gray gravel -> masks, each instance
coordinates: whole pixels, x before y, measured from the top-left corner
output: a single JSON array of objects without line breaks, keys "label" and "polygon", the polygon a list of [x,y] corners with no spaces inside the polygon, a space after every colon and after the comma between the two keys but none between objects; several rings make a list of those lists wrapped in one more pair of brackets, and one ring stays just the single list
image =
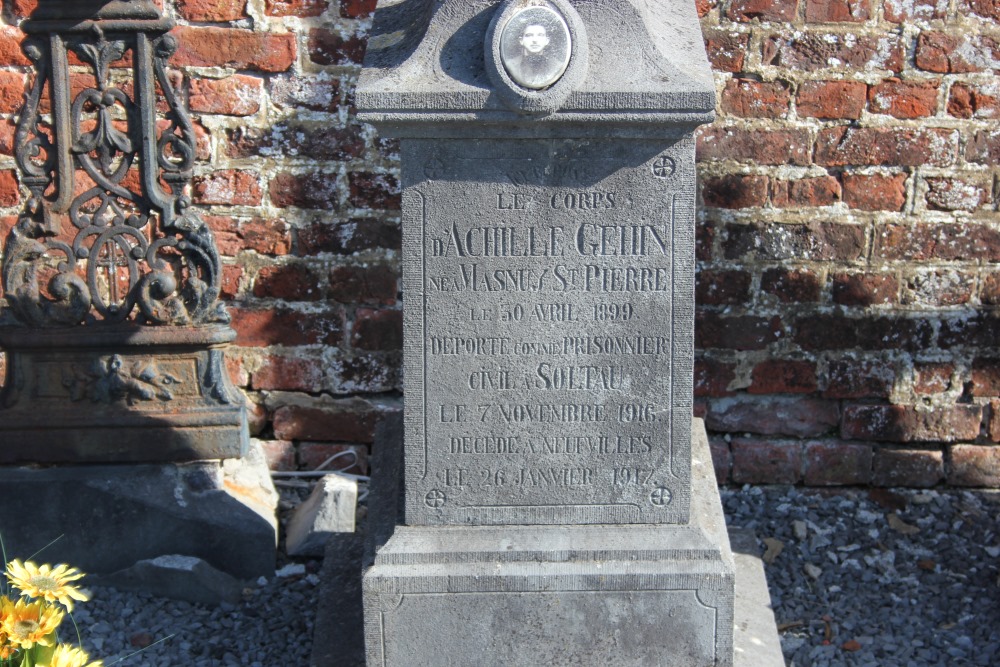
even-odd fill
[{"label": "gray gravel", "polygon": [[[1000,665],[1000,567],[1000,493],[972,491],[820,491],[781,487],[750,487],[722,491],[729,523],[752,528],[771,546],[766,569],[786,660],[793,666],[925,666]],[[311,646],[319,562],[283,559],[286,575],[246,587],[242,604],[213,608],[94,587],[94,601],[78,606],[75,616],[87,648],[96,656],[106,656],[106,665],[161,637],[173,637],[117,664],[128,666],[176,666],[307,667]]]}]

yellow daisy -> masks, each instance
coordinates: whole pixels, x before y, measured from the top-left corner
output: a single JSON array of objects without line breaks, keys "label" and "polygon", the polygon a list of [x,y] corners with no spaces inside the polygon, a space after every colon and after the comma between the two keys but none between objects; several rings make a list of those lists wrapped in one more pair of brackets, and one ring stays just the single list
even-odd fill
[{"label": "yellow daisy", "polygon": [[48,661],[39,662],[37,667],[104,667],[102,660],[90,661],[90,657],[86,652],[79,648],[65,644],[58,644]]},{"label": "yellow daisy", "polygon": [[6,575],[12,586],[16,588],[29,597],[44,599],[50,602],[59,602],[71,612],[73,608],[73,600],[87,601],[90,597],[68,582],[76,581],[84,576],[82,572],[63,563],[52,569],[47,563],[37,567],[32,561],[22,562],[16,559],[8,563]]},{"label": "yellow daisy", "polygon": [[7,636],[10,642],[24,649],[30,649],[36,644],[47,646],[52,646],[54,639],[54,632],[63,619],[64,612],[56,607],[48,606],[41,601],[29,603],[20,598],[16,603],[12,603],[8,600],[3,600],[4,614],[2,630]]}]

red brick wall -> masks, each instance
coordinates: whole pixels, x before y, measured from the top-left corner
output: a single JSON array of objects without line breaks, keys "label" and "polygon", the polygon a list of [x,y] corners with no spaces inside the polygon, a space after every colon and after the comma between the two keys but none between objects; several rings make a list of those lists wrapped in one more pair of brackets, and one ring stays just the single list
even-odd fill
[{"label": "red brick wall", "polygon": [[[697,409],[708,418],[720,477],[737,482],[1000,486],[1000,354],[994,308],[1000,300],[1000,218],[997,214],[1000,96],[1000,11],[991,0],[697,0],[719,91],[718,122],[698,133],[702,206],[699,231]],[[178,19],[181,48],[172,62],[184,72],[203,144],[193,194],[215,232],[226,266],[224,291],[240,341],[229,357],[232,376],[252,400],[253,432],[266,442],[276,468],[311,467],[346,447],[366,454],[379,413],[400,408],[399,195],[395,146],[355,121],[352,94],[374,0],[165,0],[166,11]],[[30,0],[6,2],[0,32],[0,118],[12,118],[28,73],[16,24],[31,8]],[[11,155],[12,123],[0,122],[0,228],[8,227],[20,204]]]}]

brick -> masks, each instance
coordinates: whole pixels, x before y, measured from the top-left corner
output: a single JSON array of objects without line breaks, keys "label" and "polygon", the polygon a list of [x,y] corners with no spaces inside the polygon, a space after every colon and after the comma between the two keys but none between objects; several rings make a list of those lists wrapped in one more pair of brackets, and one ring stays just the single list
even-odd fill
[{"label": "brick", "polygon": [[925,179],[928,189],[925,195],[925,200],[929,209],[945,211],[973,211],[990,202],[992,183],[973,182],[951,177],[930,177]]},{"label": "brick", "polygon": [[782,338],[783,334],[780,318],[775,317],[770,318],[749,316],[725,316],[714,313],[700,312],[696,316],[695,339],[697,348],[705,349],[761,350]]},{"label": "brick", "polygon": [[997,488],[1000,484],[1000,447],[993,445],[972,445],[960,444],[949,447],[950,469],[947,476],[948,483],[955,486]]},{"label": "brick", "polygon": [[401,349],[403,341],[402,326],[402,310],[380,310],[364,308],[359,308],[356,312],[355,320],[352,330],[352,344],[355,349],[374,351],[391,351]]},{"label": "brick", "polygon": [[977,311],[974,315],[968,315],[955,319],[942,319],[938,345],[943,349],[960,348],[992,348],[1000,338],[1000,321],[991,314]]},{"label": "brick", "polygon": [[901,303],[905,305],[914,305],[932,307],[941,307],[954,306],[969,303],[975,291],[976,281],[974,274],[948,269],[920,270],[908,276],[904,286]]},{"label": "brick", "polygon": [[706,425],[710,430],[719,432],[752,433],[767,435],[782,435],[800,437],[818,437],[834,431],[839,423],[839,406],[837,402],[812,397],[748,396],[713,399],[709,404]]},{"label": "brick", "polygon": [[184,19],[194,22],[223,22],[239,20],[248,16],[246,12],[246,0],[175,0],[175,5],[179,13]]},{"label": "brick", "polygon": [[274,390],[319,393],[324,389],[324,374],[321,361],[317,359],[309,359],[285,356],[268,356],[261,367],[251,374],[251,387],[256,390]]},{"label": "brick", "polygon": [[1000,59],[1000,38],[986,34],[952,34],[936,31],[922,31],[918,37],[915,54],[915,62],[918,68],[931,72],[944,73],[990,72],[999,69],[996,64]]},{"label": "brick", "polygon": [[815,162],[826,167],[861,165],[881,166],[951,166],[955,161],[958,148],[959,133],[952,130],[922,129],[856,128],[840,126],[821,129],[816,140]]},{"label": "brick", "polygon": [[721,97],[720,105],[723,112],[743,118],[780,118],[788,112],[791,96],[788,85],[782,81],[764,82],[751,79],[734,78],[727,81]]},{"label": "brick", "polygon": [[802,447],[798,442],[761,440],[746,438],[734,438],[731,444],[732,466],[732,478],[734,483],[767,484],[794,484],[801,481]]},{"label": "brick", "polygon": [[717,484],[722,485],[726,484],[729,480],[730,471],[732,467],[732,456],[730,450],[729,445],[724,438],[714,437],[709,437],[709,446],[716,478]]},{"label": "brick", "polygon": [[981,282],[980,301],[985,305],[1000,305],[1000,272],[994,272],[983,275]]},{"label": "brick", "polygon": [[336,111],[340,98],[340,80],[329,75],[277,76],[271,77],[269,84],[272,102],[279,108],[286,109],[302,108],[320,111]]},{"label": "brick", "polygon": [[995,398],[991,398],[989,402],[989,413],[988,430],[989,440],[993,442],[1000,442],[1000,399]]},{"label": "brick", "polygon": [[862,359],[844,358],[829,361],[823,384],[826,385],[822,392],[823,397],[836,399],[887,398],[892,392],[896,376],[895,368],[891,363],[875,359]]},{"label": "brick", "polygon": [[738,270],[700,270],[696,275],[696,282],[695,286],[696,302],[701,305],[733,305],[748,302],[751,275],[747,272]]},{"label": "brick", "polygon": [[753,20],[787,22],[794,20],[797,12],[798,0],[731,0],[725,11],[726,17],[736,22],[748,22]]},{"label": "brick", "polygon": [[273,423],[276,437],[288,440],[313,440],[364,443],[372,443],[374,439],[374,429],[379,414],[368,402],[357,398],[331,401],[312,406],[289,405],[280,407],[275,411]]},{"label": "brick", "polygon": [[872,483],[877,486],[888,487],[902,486],[911,487],[933,487],[944,478],[944,454],[939,450],[879,447],[875,449],[873,463],[873,474]]},{"label": "brick", "polygon": [[817,388],[817,384],[815,364],[808,361],[769,359],[756,365],[751,374],[751,384],[746,391],[752,394],[807,393],[813,393]]},{"label": "brick", "polygon": [[695,256],[699,262],[706,262],[711,260],[715,254],[713,249],[717,228],[713,220],[706,219],[696,221]]},{"label": "brick", "polygon": [[697,357],[694,364],[694,396],[711,397],[728,396],[734,393],[727,388],[735,378],[736,365],[708,357]]},{"label": "brick", "polygon": [[349,201],[352,206],[360,208],[391,210],[399,210],[401,206],[401,190],[397,179],[390,174],[384,174],[361,172],[353,172],[348,175],[349,187]]},{"label": "brick", "polygon": [[813,207],[830,206],[838,202],[841,197],[841,187],[839,181],[831,176],[822,176],[791,181],[785,180],[774,180],[771,184],[771,195],[772,205],[778,208]]},{"label": "brick", "polygon": [[178,39],[179,49],[172,59],[173,65],[208,67],[216,66],[255,70],[266,72],[280,72],[288,70],[296,60],[295,36],[291,33],[268,33],[232,28],[179,26],[171,32]]},{"label": "brick", "polygon": [[251,250],[261,254],[277,256],[290,254],[291,249],[291,241],[288,223],[282,219],[268,219],[256,217],[243,222],[228,216],[204,216],[205,221],[214,233],[217,246],[222,254],[228,256],[236,256],[240,251]]},{"label": "brick", "polygon": [[292,442],[285,440],[260,440],[256,441],[261,445],[269,471],[292,471],[296,470],[296,463],[295,448]]},{"label": "brick", "polygon": [[803,483],[812,486],[867,485],[872,481],[873,448],[869,445],[840,442],[807,442],[803,449]]},{"label": "brick", "polygon": [[950,261],[969,260],[1000,261],[1000,232],[984,225],[964,222],[954,222],[943,224],[888,224],[876,226],[873,241],[873,257],[879,259],[909,261],[919,261],[933,259]]},{"label": "brick", "polygon": [[972,440],[978,437],[983,414],[982,406],[965,404],[921,409],[913,406],[895,405],[845,405],[841,429],[842,438],[849,439],[887,441],[901,443],[923,441],[952,442],[963,440]]},{"label": "brick", "polygon": [[[300,467],[307,470],[334,470],[350,474],[367,475],[369,471],[369,465],[366,446],[335,444],[319,442],[301,442],[298,449]],[[327,463],[332,457],[333,461]]]},{"label": "brick", "polygon": [[924,395],[931,395],[945,392],[952,387],[951,379],[955,371],[954,365],[949,363],[915,363],[913,385],[915,394]]},{"label": "brick", "polygon": [[872,113],[887,114],[900,119],[911,119],[928,117],[936,114],[937,108],[938,91],[940,84],[940,80],[920,81],[904,81],[893,78],[872,86],[868,92],[869,109]]},{"label": "brick", "polygon": [[907,201],[906,187],[907,175],[903,173],[895,174],[865,174],[843,173],[842,178],[842,190],[844,202],[852,209],[867,211],[902,211]]},{"label": "brick", "polygon": [[764,65],[811,71],[828,68],[845,69],[849,71],[882,71],[901,72],[905,62],[905,51],[903,39],[892,34],[881,36],[831,33],[797,32],[788,36],[776,35],[764,40],[762,57]]},{"label": "brick", "polygon": [[24,101],[25,89],[25,79],[24,75],[18,72],[0,71],[0,113],[15,113],[19,111]]},{"label": "brick", "polygon": [[0,154],[5,155],[13,155],[14,149],[14,138],[16,127],[13,119],[0,119]]},{"label": "brick", "polygon": [[338,393],[381,393],[402,390],[402,351],[353,354],[334,363],[331,369],[335,382],[333,392]]},{"label": "brick", "polygon": [[803,224],[767,224],[759,223],[726,225],[721,245],[726,259],[741,259],[747,261],[776,260],[841,261],[855,261],[863,256],[865,244],[865,231],[862,225],[824,222]]},{"label": "brick", "polygon": [[31,61],[23,54],[21,47],[21,43],[24,38],[24,34],[17,28],[10,26],[0,26],[0,66],[26,66],[31,65]]},{"label": "brick", "polygon": [[226,153],[231,158],[266,157],[277,157],[332,161],[345,161],[363,157],[366,146],[358,126],[340,127],[329,124],[278,123],[270,127],[260,127],[256,125],[243,126],[226,129],[227,144]]},{"label": "brick", "polygon": [[705,206],[711,207],[735,209],[764,206],[767,200],[768,188],[768,178],[765,176],[732,174],[720,177],[709,177],[702,180],[702,195]]},{"label": "brick", "polygon": [[971,370],[971,380],[966,386],[968,393],[974,397],[992,397],[1000,395],[1000,360],[988,358],[976,358],[973,362]]},{"label": "brick", "polygon": [[338,210],[340,198],[339,178],[336,173],[317,172],[301,174],[286,172],[279,172],[272,177],[269,186],[269,196],[273,204],[278,207],[297,207],[307,209]]},{"label": "brick", "polygon": [[308,52],[311,61],[319,65],[358,65],[362,62],[366,48],[366,41],[361,37],[354,35],[346,37],[337,32],[320,28],[314,28],[309,31],[308,40]]},{"label": "brick", "polygon": [[330,272],[330,298],[341,303],[353,303],[379,305],[394,305],[397,301],[398,289],[398,277],[396,271],[387,264],[368,264],[362,265],[335,266]]},{"label": "brick", "polygon": [[804,81],[799,86],[796,97],[796,108],[799,115],[823,119],[846,119],[855,120],[859,119],[866,103],[867,86],[863,83],[852,81]]},{"label": "brick", "polygon": [[831,276],[832,285],[831,292],[833,302],[840,305],[866,307],[877,305],[886,305],[898,303],[899,283],[895,275],[890,273],[836,273]]},{"label": "brick", "polygon": [[321,344],[339,347],[342,341],[345,323],[343,310],[336,308],[307,313],[279,307],[262,310],[254,310],[230,307],[229,311],[232,319],[232,327],[237,333],[237,345],[247,347],[262,347],[275,345],[294,346]]},{"label": "brick", "polygon": [[761,291],[776,296],[782,303],[794,303],[815,302],[819,301],[821,286],[820,279],[814,272],[807,269],[767,269],[761,276]]},{"label": "brick", "polygon": [[286,301],[316,301],[324,297],[319,278],[313,268],[303,263],[294,263],[262,267],[254,280],[253,295],[259,298],[274,298]]},{"label": "brick", "polygon": [[193,196],[195,203],[206,205],[220,205],[251,206],[258,205],[263,201],[258,172],[231,169],[216,171],[204,176],[196,177],[193,182]]},{"label": "brick", "polygon": [[16,172],[13,170],[0,170],[0,206],[7,207],[16,206],[20,200],[20,194]]},{"label": "brick", "polygon": [[805,20],[810,23],[824,23],[828,22],[843,23],[852,23],[863,22],[871,18],[872,13],[870,4],[870,0],[806,0],[805,7]]},{"label": "brick", "polygon": [[905,23],[917,19],[929,21],[945,18],[948,10],[948,0],[885,0],[884,7],[884,15],[886,20],[893,23]]},{"label": "brick", "polygon": [[340,16],[347,18],[363,18],[371,15],[375,8],[376,0],[340,0]]},{"label": "brick", "polygon": [[745,55],[748,49],[750,36],[748,33],[741,33],[715,28],[707,28],[703,29],[707,54],[713,70],[719,72],[738,72],[743,70],[745,59]]},{"label": "brick", "polygon": [[705,126],[697,133],[697,160],[702,161],[711,161],[734,160],[759,165],[787,165],[808,166],[811,162],[811,141],[808,131],[795,129],[777,130],[749,129],[738,127]]},{"label": "brick", "polygon": [[12,18],[21,19],[26,18],[38,8],[39,0],[10,0],[4,3],[6,12],[9,12]]},{"label": "brick", "polygon": [[987,19],[1000,20],[1000,4],[995,0],[962,0],[959,6],[965,8],[971,13]]},{"label": "brick", "polygon": [[261,78],[235,74],[222,79],[208,79],[196,78],[191,80],[189,100],[190,109],[194,112],[238,116],[254,115],[260,108],[260,102],[263,89],[263,82]]},{"label": "brick", "polygon": [[220,298],[227,300],[232,300],[238,297],[241,283],[244,274],[243,267],[238,265],[223,265],[220,286]]},{"label": "brick", "polygon": [[971,162],[991,165],[1000,160],[1000,130],[985,130],[981,131],[976,131],[967,144],[966,159]]},{"label": "brick", "polygon": [[888,345],[905,349],[922,349],[928,346],[933,339],[933,328],[925,320],[913,320],[901,318],[851,318],[837,315],[816,314],[797,320],[795,328],[794,341],[804,350],[814,351],[856,349],[881,349]]},{"label": "brick", "polygon": [[322,253],[351,254],[361,251],[379,248],[394,250],[401,250],[401,233],[398,223],[387,222],[369,219],[354,219],[331,223],[319,222],[298,230],[297,241],[297,253],[301,255],[313,255]]},{"label": "brick", "polygon": [[947,111],[952,116],[965,119],[995,119],[1000,118],[1000,82],[992,81],[985,84],[970,84],[959,82],[953,84],[949,92]]},{"label": "brick", "polygon": [[284,17],[299,17],[303,18],[319,16],[325,12],[329,5],[328,0],[265,0],[265,12],[267,16]]}]

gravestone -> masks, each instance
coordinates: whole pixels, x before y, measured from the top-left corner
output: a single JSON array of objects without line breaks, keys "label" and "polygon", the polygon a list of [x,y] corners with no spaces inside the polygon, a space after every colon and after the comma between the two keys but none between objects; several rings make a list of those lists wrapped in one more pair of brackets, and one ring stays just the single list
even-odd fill
[{"label": "gravestone", "polygon": [[713,118],[714,90],[693,2],[566,0],[392,0],[379,2],[357,97],[362,119],[401,141],[403,204],[405,522],[378,552],[363,581],[368,665],[733,665],[735,572],[703,429],[692,438],[695,206],[694,129]]}]

